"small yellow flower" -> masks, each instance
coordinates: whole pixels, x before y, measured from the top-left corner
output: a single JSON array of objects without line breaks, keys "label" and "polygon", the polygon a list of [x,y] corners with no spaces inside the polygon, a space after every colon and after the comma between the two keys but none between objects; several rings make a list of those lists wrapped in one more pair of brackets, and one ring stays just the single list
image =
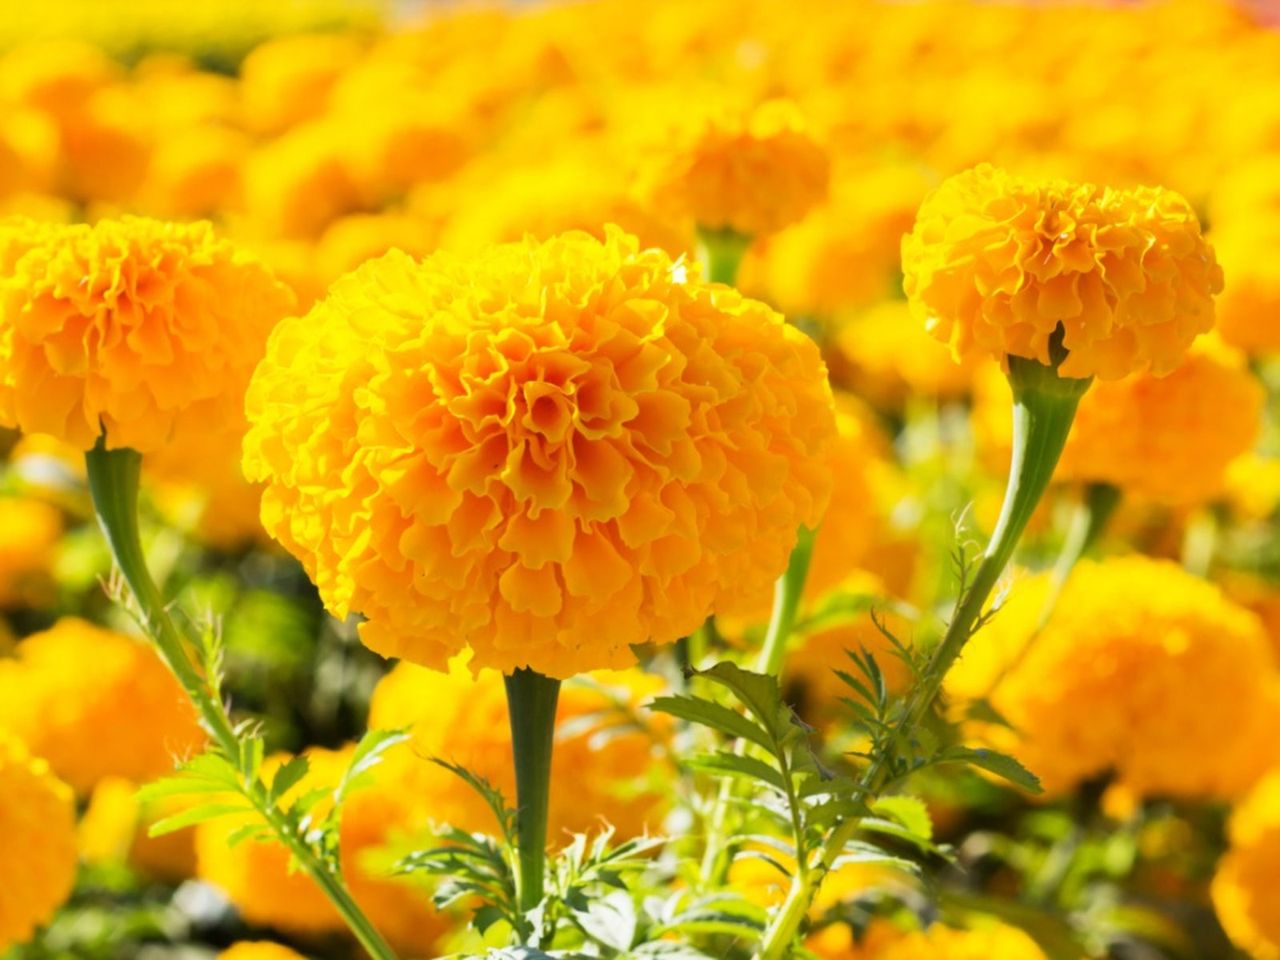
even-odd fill
[{"label": "small yellow flower", "polygon": [[50,772],[47,762],[32,758],[20,741],[0,731],[0,833],[5,839],[0,845],[0,876],[9,877],[0,900],[0,951],[29,939],[39,926],[49,921],[71,892],[76,872],[75,811],[73,792]]},{"label": "small yellow flower", "polygon": [[654,168],[645,172],[646,193],[660,206],[690,217],[704,230],[730,230],[748,237],[768,235],[799,221],[826,196],[830,174],[830,161],[826,147],[817,139],[798,108],[792,101],[774,100],[744,111],[726,105],[703,116],[695,112],[689,121],[672,133],[668,144],[653,148],[659,157]]},{"label": "small yellow flower", "polygon": [[1189,797],[1232,797],[1247,789],[1273,759],[1273,733],[1280,706],[1274,656],[1258,618],[1226,598],[1218,588],[1187,573],[1173,563],[1135,556],[1078,564],[1043,631],[1034,635],[1048,587],[1047,574],[1018,581],[996,617],[976,634],[947,678],[947,689],[956,699],[988,698],[1018,733],[1004,728],[974,728],[996,746],[1011,751],[1054,792],[1112,770],[1120,782],[1141,795],[1166,794]]},{"label": "small yellow flower", "polygon": [[1233,812],[1228,826],[1229,848],[1219,863],[1211,887],[1212,900],[1220,921],[1233,942],[1256,960],[1280,960],[1280,890],[1275,881],[1280,865],[1280,773],[1272,772],[1260,781]]},{"label": "small yellow flower", "polygon": [[237,420],[249,376],[263,349],[270,329],[291,307],[292,297],[263,266],[216,237],[207,223],[177,226],[135,217],[65,228],[33,227],[37,237],[0,282],[0,420],[30,433],[47,433],[87,451],[105,431],[108,448],[131,447],[147,454],[165,445],[173,435],[187,431],[204,433]]},{"label": "small yellow flower", "polygon": [[23,606],[42,606],[51,600],[55,590],[52,575],[55,551],[63,530],[63,519],[59,510],[43,501],[22,497],[0,496],[0,608]]},{"label": "small yellow flower", "polygon": [[800,525],[817,523],[831,484],[824,457],[833,432],[830,391],[816,346],[769,309],[719,285],[689,279],[671,257],[613,229],[603,242],[583,233],[499,246],[472,260],[439,253],[418,264],[396,251],[345,277],[310,315],[278,326],[249,394],[245,465],[251,479],[264,480],[263,523],[306,567],[334,615],[362,612],[361,638],[378,652],[439,668],[469,645],[475,667],[531,668],[552,677],[631,663],[633,643],[668,643],[695,630],[713,610],[767,592],[785,565]]},{"label": "small yellow flower", "polygon": [[150,645],[74,618],[64,618],[51,628],[21,640],[12,658],[0,660],[0,728],[20,737],[80,793],[88,793],[103,777],[118,776],[144,782],[173,770],[175,762],[195,752],[205,742],[193,708]]},{"label": "small yellow flower", "polygon": [[1058,371],[1062,377],[1113,379],[1148,369],[1160,376],[1176,369],[1195,337],[1213,327],[1213,296],[1223,288],[1222,272],[1189,204],[1176,193],[1158,188],[1113,189],[1055,180],[1026,181],[984,164],[948,179],[922,202],[914,230],[902,240],[904,285],[916,316],[959,357],[969,353],[987,353],[1004,363],[1009,354],[1050,363],[1049,341],[1061,324],[1067,356]]}]

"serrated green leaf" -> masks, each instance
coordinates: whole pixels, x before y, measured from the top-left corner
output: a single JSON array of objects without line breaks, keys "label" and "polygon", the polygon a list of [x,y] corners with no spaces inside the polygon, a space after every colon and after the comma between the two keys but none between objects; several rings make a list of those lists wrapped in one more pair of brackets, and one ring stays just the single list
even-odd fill
[{"label": "serrated green leaf", "polygon": [[977,767],[995,775],[1032,794],[1042,793],[1042,787],[1038,778],[1013,757],[992,750],[957,746],[950,748],[940,754],[935,763],[962,763]]},{"label": "serrated green leaf", "polygon": [[915,797],[904,795],[891,795],[877,798],[871,805],[872,812],[898,823],[912,835],[926,841],[933,840],[933,825],[927,808],[923,801]]},{"label": "serrated green leaf", "polygon": [[408,740],[410,736],[406,730],[370,730],[359,741],[347,770],[334,793],[335,802],[339,807],[344,802],[351,792],[364,784],[373,768],[381,762],[386,752],[393,747]]},{"label": "serrated green leaf", "polygon": [[792,711],[784,703],[777,677],[748,671],[729,661],[722,661],[705,670],[696,671],[694,675],[706,678],[729,689],[735,696],[764,727],[772,740],[782,744],[791,739],[798,731],[791,723]]},{"label": "serrated green leaf", "polygon": [[746,717],[716,702],[696,697],[676,695],[656,698],[648,704],[650,709],[717,730],[731,737],[748,740],[767,750],[773,750],[773,744],[767,731]]},{"label": "serrated green leaf", "polygon": [[273,834],[269,827],[261,823],[251,823],[238,828],[229,835],[225,841],[228,848],[233,849],[243,843],[252,840],[264,840],[273,838]]},{"label": "serrated green leaf", "polygon": [[587,936],[606,947],[618,951],[628,951],[634,942],[638,927],[638,919],[630,892],[616,891],[590,901],[585,910],[573,912],[574,920]]},{"label": "serrated green leaf", "polygon": [[275,772],[269,792],[269,800],[273,803],[277,801],[302,780],[309,771],[310,767],[309,761],[303,753],[293,757]]},{"label": "serrated green leaf", "polygon": [[726,751],[697,754],[687,759],[687,764],[692,770],[718,776],[739,777],[770,786],[782,792],[786,789],[781,772],[759,759]]},{"label": "serrated green leaf", "polygon": [[148,836],[157,837],[201,823],[232,814],[244,814],[247,808],[242,804],[219,803],[221,804],[205,804],[192,807],[172,816],[164,818],[154,823],[149,827]]}]

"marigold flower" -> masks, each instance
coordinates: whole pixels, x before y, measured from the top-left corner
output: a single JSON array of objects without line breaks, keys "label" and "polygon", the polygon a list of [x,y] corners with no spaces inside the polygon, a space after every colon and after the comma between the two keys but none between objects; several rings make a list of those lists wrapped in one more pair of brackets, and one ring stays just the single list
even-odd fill
[{"label": "marigold flower", "polygon": [[[1060,482],[1108,483],[1134,495],[1177,507],[1207,502],[1226,493],[1230,465],[1254,446],[1261,430],[1265,391],[1239,354],[1232,349],[1208,343],[1196,346],[1178,368],[1163,378],[1144,371],[1116,381],[1096,383],[1082,399],[1054,479]],[[1009,423],[1010,392],[1005,378],[995,375],[980,377],[974,421],[983,447],[993,462],[1006,462],[1011,438]]]},{"label": "marigold flower", "polygon": [[1274,881],[1280,866],[1280,773],[1273,772],[1261,779],[1234,811],[1228,826],[1229,848],[1219,863],[1211,887],[1212,900],[1221,924],[1233,942],[1256,960],[1278,960],[1280,956],[1280,889]]},{"label": "marigold flower", "polygon": [[893,927],[889,921],[875,920],[869,927],[860,943],[854,943],[850,927],[839,925],[833,926],[810,938],[806,945],[824,960],[1045,960],[1045,954],[1032,938],[1020,929],[998,922],[991,922],[968,929],[960,929],[934,924],[922,931],[903,932]]},{"label": "marigold flower", "polygon": [[1257,617],[1228,600],[1217,587],[1186,573],[1173,563],[1136,556],[1083,563],[1073,571],[1046,627],[1032,640],[1049,584],[1047,574],[1018,582],[997,616],[974,636],[946,681],[953,698],[987,698],[1019,733],[1002,728],[974,727],[976,733],[1018,756],[1053,791],[1112,770],[1120,782],[1142,795],[1161,794],[1195,797],[1231,797],[1246,789],[1275,757],[1273,732],[1279,704],[1273,652]]},{"label": "marigold flower", "polygon": [[52,579],[54,553],[62,534],[63,522],[61,512],[51,505],[31,498],[0,496],[0,608],[32,605],[39,606],[49,600],[55,589]]},{"label": "marigold flower", "polygon": [[254,942],[244,941],[233,945],[218,955],[217,960],[307,960],[302,955],[282,945],[267,941],[260,941]]},{"label": "marigold flower", "polygon": [[75,618],[63,618],[50,629],[27,637],[17,646],[14,657],[0,660],[0,728],[20,737],[78,792],[88,793],[103,776],[122,776],[142,783],[172,770],[177,760],[199,749],[205,740],[194,711],[175,680],[151,647],[137,640]]},{"label": "marigold flower", "polygon": [[468,645],[476,667],[530,668],[553,678],[631,662],[630,644],[671,641],[692,631],[714,610],[763,592],[784,567],[799,525],[817,523],[830,485],[823,457],[834,426],[824,368],[814,344],[775,313],[723,286],[687,280],[670,257],[612,229],[604,242],[580,233],[495,247],[475,260],[439,253],[418,264],[396,251],[346,276],[307,317],[278,326],[249,392],[245,464],[249,478],[267,481],[262,518],[269,532],[301,559],[333,614],[364,613],[361,638],[376,651],[438,668]]},{"label": "marigold flower", "polygon": [[0,845],[0,875],[10,878],[0,899],[0,951],[29,939],[39,925],[46,924],[71,893],[76,871],[75,809],[72,791],[52,774],[46,761],[32,758],[20,741],[0,731],[0,833],[5,839]]},{"label": "marigold flower", "polygon": [[[624,671],[599,671],[563,685],[557,707],[557,733],[552,762],[552,783],[574,783],[572,793],[552,792],[548,836],[559,841],[567,834],[595,831],[608,822],[623,838],[660,828],[667,794],[661,781],[673,773],[660,758],[652,734],[628,725],[616,705],[642,715],[660,735],[668,729],[663,715],[651,715],[642,705],[664,690],[661,678],[633,669]],[[379,682],[371,702],[369,728],[411,728],[413,738],[411,755],[396,760],[409,793],[422,801],[423,813],[434,821],[473,831],[493,830],[493,815],[466,782],[428,759],[436,756],[483,776],[512,800],[516,793],[503,677],[494,670],[481,670],[475,677],[461,661],[455,661],[447,674],[401,663]]]},{"label": "marigold flower", "polygon": [[1222,272],[1189,204],[1176,193],[1159,188],[1111,189],[1056,180],[1026,181],[984,164],[948,179],[922,202],[914,230],[902,240],[904,284],[914,312],[936,338],[950,345],[955,356],[985,352],[1004,362],[1008,354],[1050,363],[1049,340],[1061,324],[1068,353],[1059,370],[1061,377],[1116,379],[1148,368],[1160,376],[1176,368],[1195,337],[1213,327],[1213,295],[1223,288]]},{"label": "marigold flower", "polygon": [[164,446],[173,435],[187,431],[202,432],[237,419],[248,378],[272,326],[292,305],[291,295],[265,268],[214,235],[207,222],[180,226],[133,217],[48,231],[21,256],[0,284],[0,420],[32,433],[48,433],[88,451],[104,431],[109,448],[131,447],[145,454]]},{"label": "marigold flower", "polygon": [[745,236],[769,235],[800,220],[826,196],[830,174],[830,157],[792,101],[774,100],[745,111],[724,106],[705,115],[694,114],[690,121],[674,131],[665,147],[654,147],[660,160],[643,174],[647,192],[658,205],[691,217],[704,230],[730,230]]},{"label": "marigold flower", "polygon": [[1213,240],[1227,276],[1227,282],[1218,303],[1218,329],[1226,342],[1253,355],[1280,352],[1280,265],[1266,253],[1280,247],[1280,223],[1269,222],[1261,226],[1254,221],[1231,229],[1213,230]]},{"label": "marigold flower", "polygon": [[[391,875],[390,864],[374,864],[379,852],[417,831],[415,799],[405,790],[393,772],[396,767],[380,764],[373,772],[374,782],[349,795],[342,808],[340,834],[344,877],[352,895],[382,934],[405,949],[434,955],[434,946],[448,924],[434,909],[428,892],[411,879]],[[290,854],[283,845],[272,840],[250,840],[231,847],[227,840],[244,822],[237,817],[202,822],[195,830],[198,874],[224,891],[248,922],[301,933],[318,933],[343,930],[343,920],[317,885],[304,873],[290,869]],[[314,748],[305,751],[311,765],[308,773],[285,800],[308,790],[336,788],[351,761],[354,745],[336,751]],[[288,758],[281,755],[265,764],[269,771]]]},{"label": "marigold flower", "polygon": [[193,876],[195,871],[195,856],[193,830],[179,830],[153,837],[149,835],[149,826],[166,816],[180,812],[182,803],[190,800],[184,797],[171,798],[161,803],[144,805],[138,797],[139,784],[121,777],[104,777],[96,784],[78,825],[78,847],[83,858],[90,863],[127,864],[146,876],[170,882],[177,882]]}]

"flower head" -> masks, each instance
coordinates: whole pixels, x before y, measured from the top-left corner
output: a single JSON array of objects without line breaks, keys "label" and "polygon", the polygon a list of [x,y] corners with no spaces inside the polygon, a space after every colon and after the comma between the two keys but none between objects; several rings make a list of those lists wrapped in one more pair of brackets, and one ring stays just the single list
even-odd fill
[{"label": "flower head", "polygon": [[745,236],[769,235],[800,220],[826,196],[830,174],[830,157],[792,101],[772,100],[746,111],[725,105],[706,116],[697,115],[673,132],[665,148],[655,147],[659,160],[655,168],[645,172],[646,191],[662,206],[691,217],[702,229],[729,230]]},{"label": "flower head", "polygon": [[1191,206],[1177,194],[1160,188],[1112,189],[1055,180],[1026,181],[984,164],[948,179],[922,202],[914,230],[902,240],[904,285],[916,316],[959,357],[969,353],[987,353],[1004,362],[1009,354],[1050,363],[1050,341],[1061,324],[1066,355],[1058,371],[1062,377],[1114,379],[1148,368],[1159,376],[1176,368],[1195,337],[1213,327],[1213,294],[1222,291],[1223,277]]},{"label": "flower head", "polygon": [[268,941],[245,941],[234,944],[218,955],[217,960],[306,960],[302,955],[282,945]]},{"label": "flower head", "polygon": [[811,938],[806,945],[824,960],[1045,960],[1045,954],[1029,935],[1016,927],[994,921],[968,930],[934,924],[922,931],[903,932],[896,929],[887,920],[877,919],[871,923],[859,944],[853,942],[849,926],[833,925]]},{"label": "flower head", "polygon": [[1233,812],[1228,826],[1229,848],[1219,863],[1211,888],[1212,900],[1222,926],[1235,944],[1256,960],[1280,960],[1280,890],[1274,881],[1280,866],[1280,772],[1271,772],[1256,785]]},{"label": "flower head", "polygon": [[278,327],[249,392],[245,465],[249,478],[265,480],[263,523],[307,568],[332,613],[362,612],[361,638],[376,651],[438,668],[469,645],[475,667],[530,668],[554,677],[631,662],[630,644],[674,641],[722,606],[764,591],[784,567],[799,525],[817,522],[830,486],[823,458],[833,431],[830,391],[816,346],[769,309],[721,286],[688,279],[670,257],[612,229],[604,242],[581,233],[499,246],[472,260],[439,253],[419,263],[395,251],[345,277],[307,317]]},{"label": "flower head", "polygon": [[261,265],[215,237],[207,222],[180,226],[133,217],[51,230],[47,227],[0,282],[0,420],[32,433],[49,433],[87,451],[105,430],[108,447],[131,447],[145,453],[161,448],[173,434],[235,421],[250,373],[275,322],[290,309],[292,297]]},{"label": "flower head", "polygon": [[86,794],[103,777],[120,776],[143,782],[173,770],[175,759],[188,755],[204,742],[195,712],[164,664],[148,644],[74,618],[64,618],[48,630],[29,636],[18,645],[13,658],[0,660],[0,728],[20,737],[78,791]]},{"label": "flower head", "polygon": [[996,617],[973,637],[946,682],[952,696],[968,699],[987,698],[1018,733],[1001,727],[974,731],[1017,756],[1054,791],[1110,771],[1136,793],[1204,797],[1232,797],[1248,787],[1273,759],[1274,728],[1278,705],[1274,658],[1262,626],[1253,614],[1228,600],[1218,588],[1167,562],[1136,556],[1080,564],[1073,572],[1045,628],[1035,635],[1048,583],[1047,574],[1018,583]]},{"label": "flower head", "polygon": [[40,604],[49,599],[54,591],[52,573],[55,550],[63,531],[63,520],[59,509],[40,500],[22,497],[0,496],[0,608]]},{"label": "flower head", "polygon": [[21,880],[4,884],[4,895],[0,897],[0,951],[29,939],[38,926],[47,922],[71,893],[76,871],[75,809],[72,791],[52,774],[46,761],[33,759],[20,741],[0,731],[0,833],[5,839],[0,845],[0,876]]}]

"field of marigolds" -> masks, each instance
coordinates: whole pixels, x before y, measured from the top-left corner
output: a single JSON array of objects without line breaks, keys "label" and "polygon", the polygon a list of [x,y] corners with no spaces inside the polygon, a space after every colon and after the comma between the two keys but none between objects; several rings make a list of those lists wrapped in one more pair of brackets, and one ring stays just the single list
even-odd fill
[{"label": "field of marigolds", "polygon": [[0,960],[1280,960],[1280,0],[83,0],[6,0],[0,10]]}]

